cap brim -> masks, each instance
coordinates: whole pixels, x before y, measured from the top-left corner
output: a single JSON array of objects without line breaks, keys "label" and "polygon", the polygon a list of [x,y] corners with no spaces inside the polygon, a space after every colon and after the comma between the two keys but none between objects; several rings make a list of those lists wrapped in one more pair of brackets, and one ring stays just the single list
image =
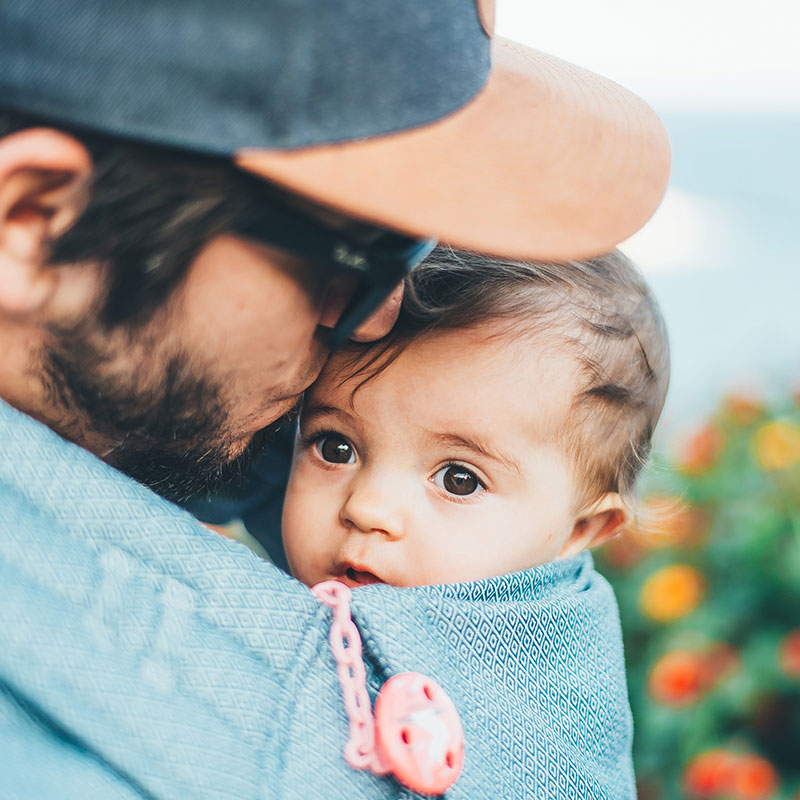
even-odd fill
[{"label": "cap brim", "polygon": [[640,228],[656,210],[665,189],[669,170],[669,143],[660,120],[642,100],[616,84],[556,58],[500,38],[494,38],[491,75],[482,91],[462,109],[429,125],[381,137],[290,151],[247,149],[234,154],[237,165],[339,211],[414,235],[435,237],[459,247],[507,257],[551,259],[579,258],[608,251]]}]

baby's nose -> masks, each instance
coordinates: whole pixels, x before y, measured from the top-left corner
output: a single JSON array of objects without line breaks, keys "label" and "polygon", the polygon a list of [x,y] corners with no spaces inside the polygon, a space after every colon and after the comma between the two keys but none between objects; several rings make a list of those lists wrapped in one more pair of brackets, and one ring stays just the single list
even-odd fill
[{"label": "baby's nose", "polygon": [[352,527],[364,533],[378,532],[391,539],[398,539],[404,537],[406,510],[411,499],[408,492],[403,492],[398,481],[384,477],[361,480],[353,486],[340,512],[340,519],[345,526]]}]

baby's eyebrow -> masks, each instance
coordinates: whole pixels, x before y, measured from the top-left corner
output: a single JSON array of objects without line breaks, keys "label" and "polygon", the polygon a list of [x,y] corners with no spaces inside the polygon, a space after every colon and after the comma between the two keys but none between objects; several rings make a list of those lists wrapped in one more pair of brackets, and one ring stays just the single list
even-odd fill
[{"label": "baby's eyebrow", "polygon": [[349,416],[347,412],[338,407],[321,404],[312,404],[307,406],[304,404],[301,411],[302,416],[306,417],[318,415],[342,415]]},{"label": "baby's eyebrow", "polygon": [[498,449],[483,442],[473,435],[469,437],[451,433],[430,433],[431,438],[438,443],[447,447],[467,449],[501,464],[511,471],[521,474],[521,469],[519,465],[514,459],[498,450]]}]

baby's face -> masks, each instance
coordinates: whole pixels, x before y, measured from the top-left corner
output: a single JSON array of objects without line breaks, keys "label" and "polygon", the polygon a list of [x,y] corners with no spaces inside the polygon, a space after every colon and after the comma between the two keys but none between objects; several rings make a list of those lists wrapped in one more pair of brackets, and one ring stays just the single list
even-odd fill
[{"label": "baby's face", "polygon": [[306,396],[283,515],[284,544],[292,573],[309,586],[332,577],[353,586],[381,582],[402,586],[466,581],[522,569],[557,558],[573,529],[576,488],[570,465],[555,440],[573,396],[576,374],[575,360],[551,348],[538,348],[528,339],[488,338],[489,328],[427,336],[405,349],[393,363],[353,394],[363,375],[340,384],[341,356],[334,356]]}]

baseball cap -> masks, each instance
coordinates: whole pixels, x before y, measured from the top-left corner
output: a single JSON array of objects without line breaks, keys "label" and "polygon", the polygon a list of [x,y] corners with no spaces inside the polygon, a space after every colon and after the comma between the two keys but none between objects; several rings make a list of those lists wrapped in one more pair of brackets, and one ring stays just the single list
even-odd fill
[{"label": "baseball cap", "polygon": [[241,168],[329,208],[414,238],[439,238],[459,247],[513,257],[574,258],[609,250],[640,227],[658,206],[668,178],[669,149],[662,123],[643,101],[611,82],[545,54],[494,36],[492,0],[37,0],[7,0],[0,5],[0,105],[62,123],[130,139],[231,158]]}]

